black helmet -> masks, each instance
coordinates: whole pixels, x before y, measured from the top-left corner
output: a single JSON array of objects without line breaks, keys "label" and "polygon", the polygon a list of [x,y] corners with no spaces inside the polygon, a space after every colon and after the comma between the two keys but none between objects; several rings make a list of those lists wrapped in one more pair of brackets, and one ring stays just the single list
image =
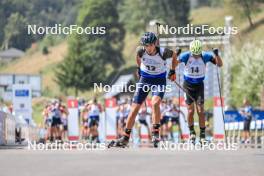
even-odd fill
[{"label": "black helmet", "polygon": [[141,44],[144,45],[155,43],[157,40],[157,35],[156,37],[155,33],[151,32],[146,32],[141,38]]}]

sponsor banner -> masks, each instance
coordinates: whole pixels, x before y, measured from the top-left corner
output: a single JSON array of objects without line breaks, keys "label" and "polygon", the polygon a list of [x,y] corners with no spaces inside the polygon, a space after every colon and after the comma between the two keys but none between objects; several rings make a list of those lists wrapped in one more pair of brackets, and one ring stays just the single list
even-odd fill
[{"label": "sponsor banner", "polygon": [[28,123],[31,121],[32,117],[32,100],[31,85],[27,84],[14,84],[12,88],[12,94],[13,94],[12,98],[13,106],[13,110],[16,116],[20,116],[21,115]]},{"label": "sponsor banner", "polygon": [[214,119],[213,123],[214,127],[214,139],[224,139],[225,129],[223,118],[222,109],[224,106],[224,100],[222,97],[222,101],[220,97],[214,97],[214,106],[213,115]]},{"label": "sponsor banner", "polygon": [[184,97],[180,97],[180,111],[182,111],[184,115],[184,117],[181,112],[180,114],[180,125],[182,133],[182,134],[181,138],[184,139],[188,139],[189,137],[190,132],[189,129],[187,119],[188,112],[187,105],[185,102],[185,101]]},{"label": "sponsor banner", "polygon": [[79,140],[79,128],[78,107],[78,101],[75,99],[68,99],[67,103],[68,107],[69,114],[68,117],[68,139],[73,141],[78,140]]}]

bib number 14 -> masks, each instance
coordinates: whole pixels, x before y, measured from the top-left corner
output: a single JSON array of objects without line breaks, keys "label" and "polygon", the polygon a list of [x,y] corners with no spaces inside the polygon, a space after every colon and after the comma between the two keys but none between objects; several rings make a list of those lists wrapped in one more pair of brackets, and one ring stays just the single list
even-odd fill
[{"label": "bib number 14", "polygon": [[194,73],[199,73],[199,67],[191,67],[191,72]]}]

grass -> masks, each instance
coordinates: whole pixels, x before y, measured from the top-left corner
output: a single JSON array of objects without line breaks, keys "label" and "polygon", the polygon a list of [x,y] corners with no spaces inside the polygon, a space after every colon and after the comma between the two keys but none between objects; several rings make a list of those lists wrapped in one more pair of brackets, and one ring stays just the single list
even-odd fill
[{"label": "grass", "polygon": [[[227,13],[228,15],[228,11],[227,9],[217,8],[206,7],[202,7],[197,9],[196,9],[191,12],[190,15],[190,20],[192,24],[207,24],[213,26],[223,26],[224,24],[224,20],[223,18],[219,18],[219,16],[224,17]],[[210,18],[208,18],[208,14],[210,14]]]},{"label": "grass", "polygon": [[62,61],[64,57],[67,53],[67,44],[68,43],[64,42],[60,44],[49,49],[50,53],[47,55],[43,55],[40,51],[38,52],[33,53],[32,55],[28,54],[22,58],[16,60],[10,64],[0,70],[0,73],[4,73],[23,74],[37,74],[41,73],[41,71],[45,70],[45,67],[56,64]]},{"label": "grass", "polygon": [[23,58],[15,60],[15,61],[0,69],[0,73],[24,74],[40,74],[42,77],[42,90],[48,89],[52,89],[54,91],[53,95],[55,95],[59,93],[58,86],[54,80],[54,71],[58,63],[59,63],[63,60],[67,53],[67,42],[63,42],[58,45],[50,48],[49,49],[50,53],[48,55],[44,55],[39,51],[35,52],[32,54],[27,53]]},{"label": "grass", "polygon": [[[252,20],[254,24],[261,22],[258,26],[254,27],[254,29],[250,30],[249,31],[250,28],[249,23],[247,19],[242,13],[237,10],[234,10],[234,8],[229,7],[228,4],[221,8],[219,8],[203,7],[193,10],[190,15],[190,19],[192,24],[207,24],[211,26],[217,27],[218,26],[224,26],[225,21],[224,17],[227,16],[233,16],[233,25],[234,27],[238,27],[239,34],[234,36],[232,41],[234,46],[238,48],[240,48],[244,43],[249,42],[259,42],[261,39],[264,40],[263,34],[264,24],[264,6],[263,4],[260,8],[261,10],[252,14]],[[208,17],[208,14],[210,14],[210,17]]]},{"label": "grass", "polygon": [[34,98],[32,102],[33,106],[33,116],[32,114],[34,121],[37,123],[35,124],[40,124],[44,121],[43,120],[42,112],[45,106],[49,100],[47,98],[43,97],[38,97],[40,98]]}]

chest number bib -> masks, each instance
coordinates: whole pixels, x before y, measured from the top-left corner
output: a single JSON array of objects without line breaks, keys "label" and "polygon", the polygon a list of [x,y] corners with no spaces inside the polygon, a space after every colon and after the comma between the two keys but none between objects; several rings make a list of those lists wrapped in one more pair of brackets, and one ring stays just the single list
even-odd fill
[{"label": "chest number bib", "polygon": [[193,78],[201,78],[205,76],[205,69],[206,67],[204,61],[203,62],[202,58],[196,59],[192,57],[190,57],[185,67],[184,74],[185,76]]},{"label": "chest number bib", "polygon": [[141,66],[141,70],[149,74],[160,74],[166,72],[166,65],[165,61],[161,59],[159,55],[158,54],[154,56],[152,56],[144,55],[142,59]]},{"label": "chest number bib", "polygon": [[191,70],[192,74],[195,73],[199,73],[199,67],[191,67]]},{"label": "chest number bib", "polygon": [[146,65],[146,68],[150,71],[155,71],[156,69],[156,67],[154,66]]}]

